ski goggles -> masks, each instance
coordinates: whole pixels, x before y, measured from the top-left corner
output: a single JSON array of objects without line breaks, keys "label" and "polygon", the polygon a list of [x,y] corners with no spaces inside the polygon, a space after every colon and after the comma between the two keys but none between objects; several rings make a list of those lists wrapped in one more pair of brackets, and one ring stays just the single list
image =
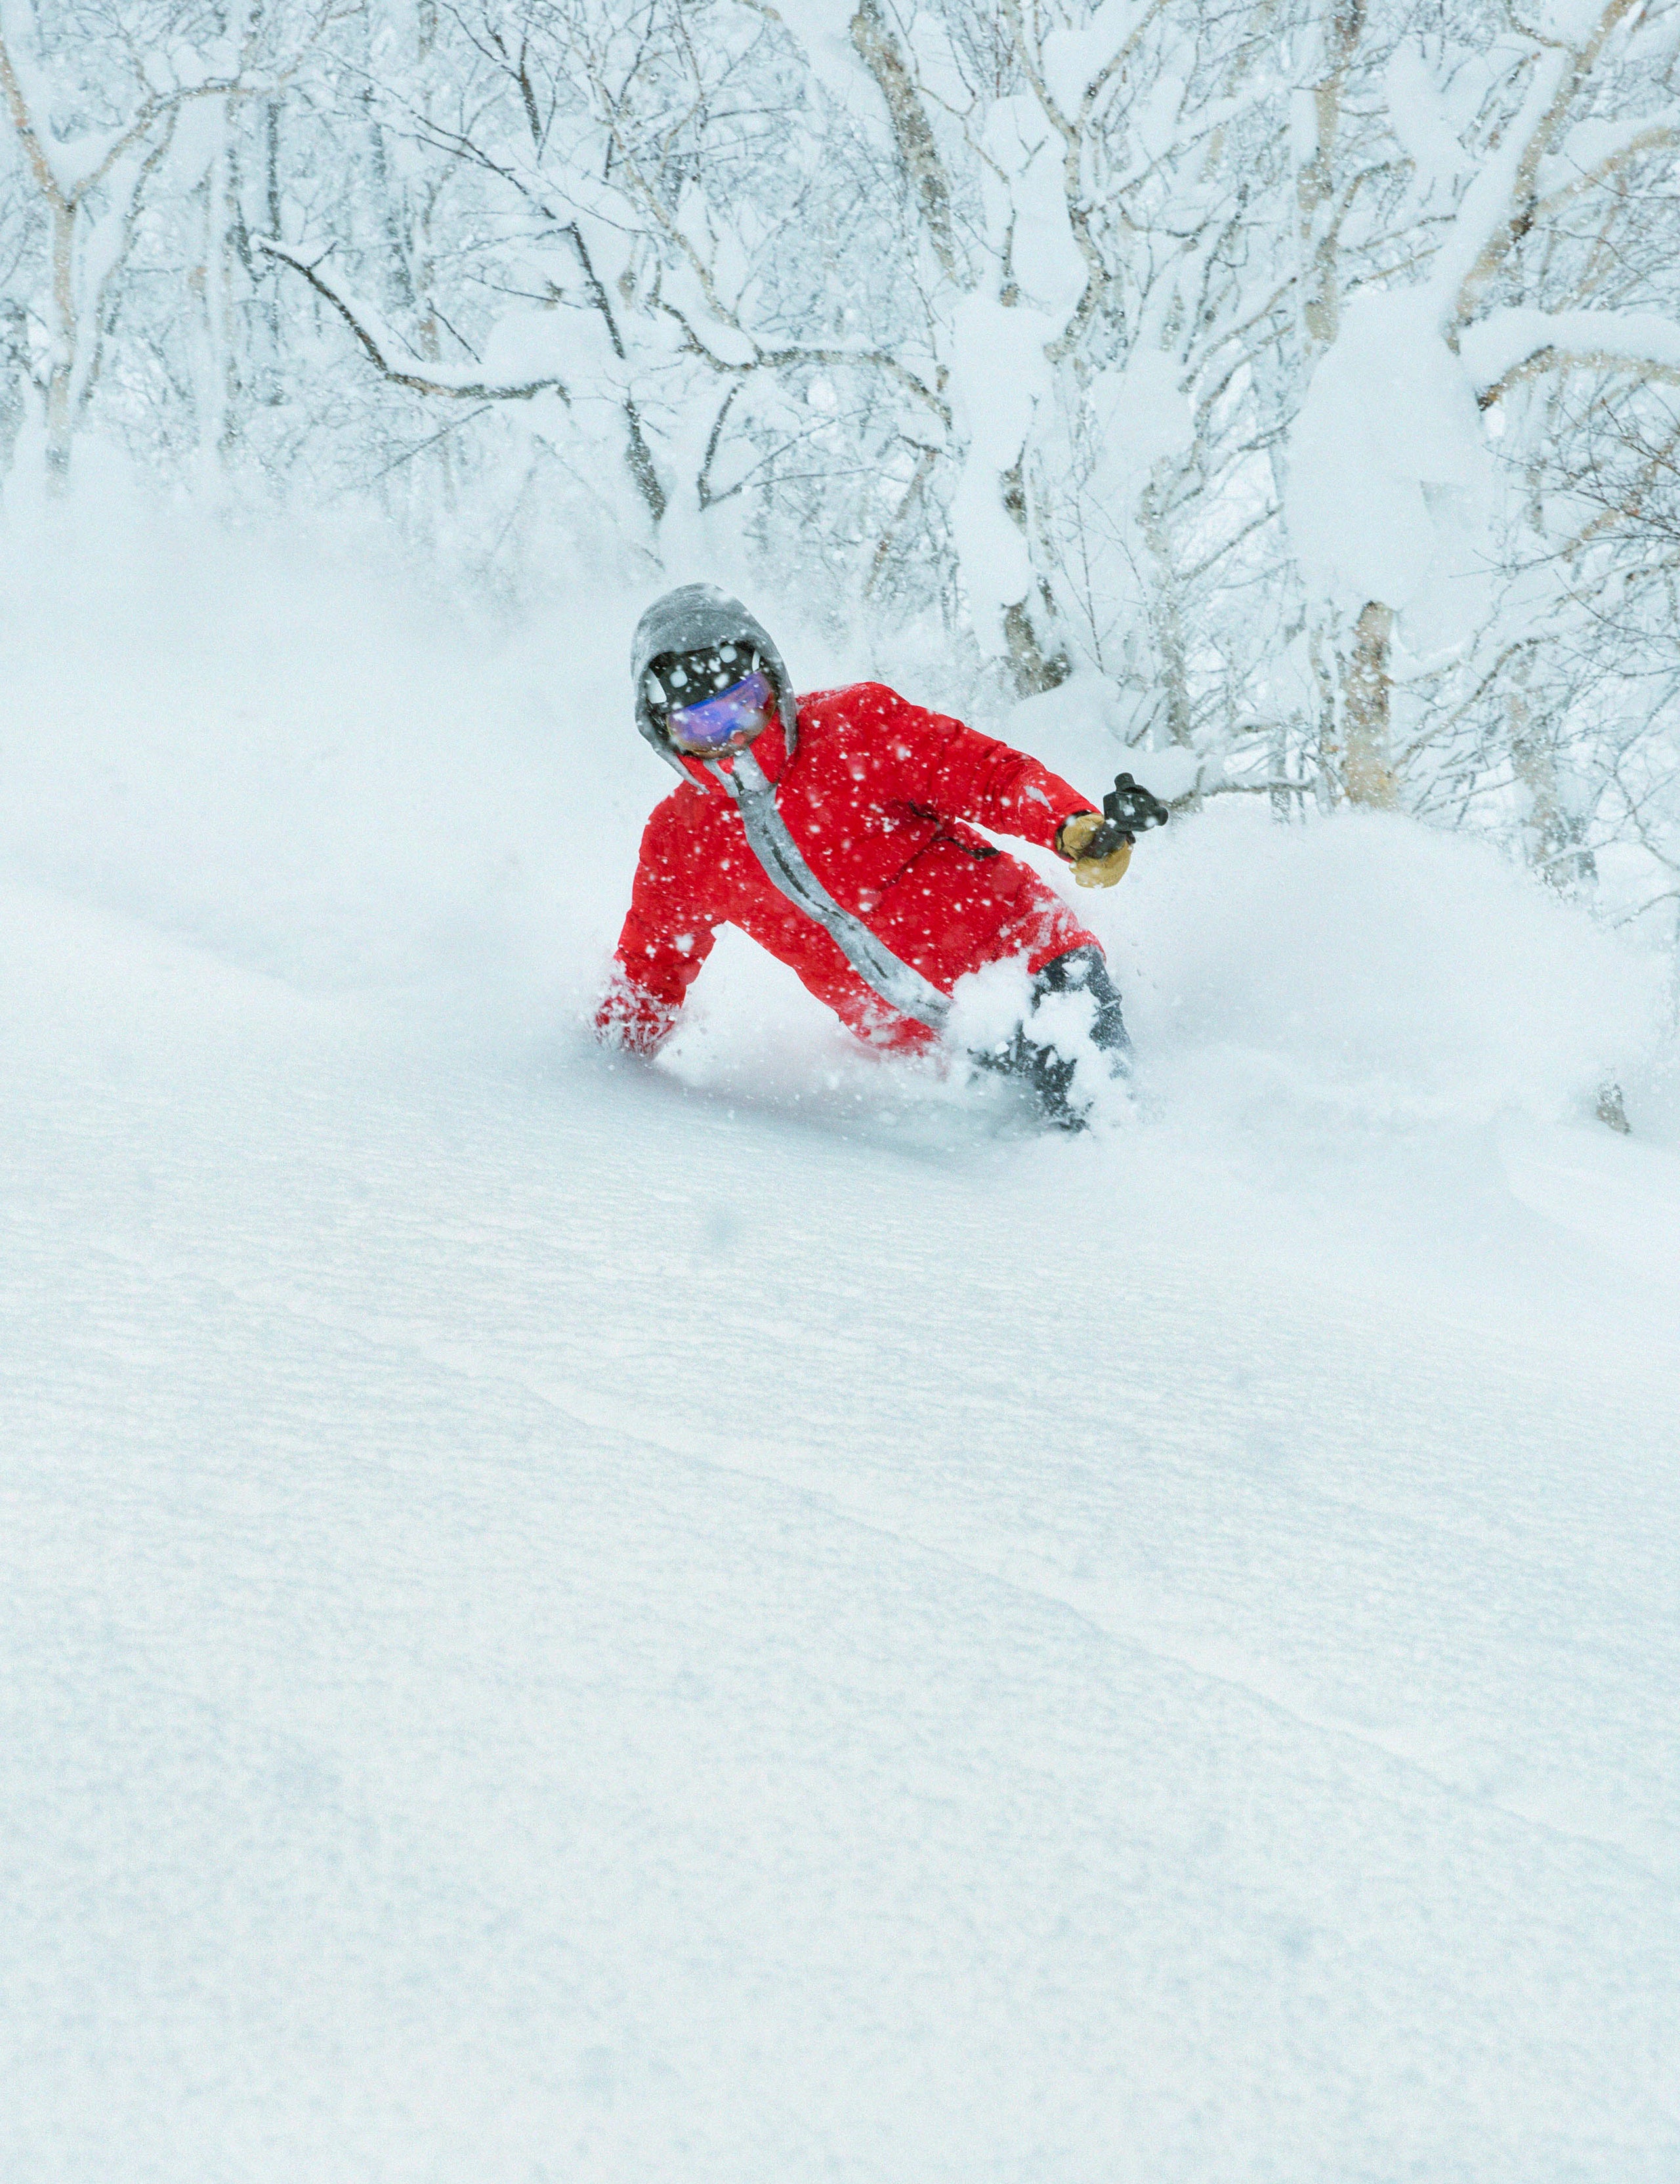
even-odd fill
[{"label": "ski goggles", "polygon": [[672,705],[666,719],[670,739],[682,748],[699,752],[725,749],[737,736],[754,737],[765,725],[774,707],[774,694],[765,674],[756,670],[730,688],[694,705]]}]

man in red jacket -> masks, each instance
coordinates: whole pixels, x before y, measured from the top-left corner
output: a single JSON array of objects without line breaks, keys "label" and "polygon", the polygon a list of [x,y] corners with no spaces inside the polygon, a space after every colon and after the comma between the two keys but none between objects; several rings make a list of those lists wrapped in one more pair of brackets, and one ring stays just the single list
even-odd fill
[{"label": "man in red jacket", "polygon": [[1124,1074],[1128,1047],[1120,1004],[1099,944],[1061,897],[969,823],[1055,849],[1082,885],[1112,886],[1126,869],[1132,842],[1068,784],[1030,758],[949,718],[914,706],[881,683],[862,683],[797,699],[776,646],[744,606],[709,586],[689,585],[657,602],[637,627],[632,662],[639,730],[683,779],[649,817],[610,983],[596,1017],[604,1039],[647,1054],[667,1036],[722,924],[735,924],[782,961],[863,1040],[898,1050],[930,1046],[950,1033],[952,989],[965,974],[1000,960],[1019,961],[1032,983],[1021,1022],[973,1058],[1025,1078],[1052,1123],[1084,1128],[1092,1099],[1074,1080],[1093,1047],[1113,1074]]}]

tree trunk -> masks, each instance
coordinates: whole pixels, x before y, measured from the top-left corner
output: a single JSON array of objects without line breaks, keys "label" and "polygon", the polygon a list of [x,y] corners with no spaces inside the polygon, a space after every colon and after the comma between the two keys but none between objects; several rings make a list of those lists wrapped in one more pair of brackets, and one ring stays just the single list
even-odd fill
[{"label": "tree trunk", "polygon": [[70,467],[73,422],[71,394],[75,361],[77,332],[74,275],[75,225],[78,208],[74,202],[60,198],[53,203],[53,323],[46,410],[47,482],[50,491],[60,494],[67,489]]},{"label": "tree trunk", "polygon": [[[268,233],[277,241],[281,236],[282,208],[280,139],[281,100],[273,97],[266,102],[264,114],[264,203]],[[280,274],[270,261],[266,280],[266,323],[269,352],[269,383],[265,400],[276,407],[284,401]]]},{"label": "tree trunk", "polygon": [[950,186],[932,126],[918,98],[913,75],[898,41],[876,0],[861,0],[849,25],[853,46],[876,83],[887,108],[904,179],[914,192],[938,263],[945,275],[965,287],[952,220]]},{"label": "tree trunk", "polygon": [[1343,769],[1343,789],[1349,803],[1384,809],[1394,808],[1398,794],[1390,762],[1391,648],[1394,611],[1385,604],[1371,600],[1362,610],[1355,627],[1355,644],[1345,679],[1345,738]]},{"label": "tree trunk", "polygon": [[230,140],[231,118],[228,102],[222,101],[217,118],[217,141],[204,182],[205,203],[203,309],[207,361],[200,427],[199,464],[206,475],[225,465],[233,448],[235,425],[234,392],[236,386],[231,265],[235,216],[235,175]]},{"label": "tree trunk", "polygon": [[1527,686],[1530,662],[1525,658],[1517,671],[1509,704],[1510,745],[1514,778],[1527,800],[1521,823],[1525,860],[1537,874],[1561,893],[1591,885],[1596,878],[1596,861],[1591,850],[1582,846],[1582,823],[1566,809],[1560,783],[1555,729],[1549,722],[1535,719]]},{"label": "tree trunk", "polygon": [[1366,0],[1332,0],[1321,32],[1325,74],[1311,90],[1314,142],[1313,157],[1297,170],[1296,193],[1303,322],[1309,343],[1320,352],[1334,343],[1338,331],[1341,298],[1338,260],[1340,240],[1336,149],[1347,83],[1365,29]]},{"label": "tree trunk", "polygon": [[1172,559],[1166,525],[1164,480],[1165,464],[1157,465],[1139,500],[1140,526],[1157,568],[1151,588],[1149,610],[1164,679],[1167,729],[1172,744],[1188,748],[1193,744],[1186,643],[1177,572]]},{"label": "tree trunk", "polygon": [[1031,593],[1005,609],[1003,623],[1011,676],[1016,695],[1023,699],[1060,687],[1071,671],[1071,662],[1060,647],[1046,652],[1035,622],[1032,598]]}]

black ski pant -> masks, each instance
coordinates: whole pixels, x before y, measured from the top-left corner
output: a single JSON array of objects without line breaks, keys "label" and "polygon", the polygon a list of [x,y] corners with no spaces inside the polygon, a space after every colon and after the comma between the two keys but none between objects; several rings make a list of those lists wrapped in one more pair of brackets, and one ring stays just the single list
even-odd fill
[{"label": "black ski pant", "polygon": [[1052,1045],[1032,1037],[1033,1018],[1045,997],[1072,991],[1087,991],[1095,1002],[1090,1034],[1093,1045],[1107,1056],[1112,1075],[1128,1075],[1131,1044],[1124,1022],[1121,998],[1100,949],[1089,944],[1052,959],[1032,978],[1029,1010],[1010,1040],[976,1057],[982,1066],[1024,1080],[1032,1087],[1047,1121],[1057,1127],[1075,1131],[1085,1128],[1089,1102],[1075,1100],[1072,1089],[1078,1064]]}]

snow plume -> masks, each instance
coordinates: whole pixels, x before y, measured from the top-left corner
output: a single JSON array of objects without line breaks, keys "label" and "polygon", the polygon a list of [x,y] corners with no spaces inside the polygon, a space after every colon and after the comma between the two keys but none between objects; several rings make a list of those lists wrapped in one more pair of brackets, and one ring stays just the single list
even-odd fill
[{"label": "snow plume", "polygon": [[1198,821],[1141,844],[1114,921],[1117,956],[1136,965],[1135,1027],[1166,1105],[1206,1100],[1227,1114],[1263,1104],[1372,1128],[1473,1123],[1509,1111],[1551,1118],[1589,1112],[1604,1081],[1649,1059],[1660,1034],[1661,964],[1619,942],[1488,849],[1392,816],[1350,813],[1303,827],[1279,827],[1243,800],[1230,799]]},{"label": "snow plume", "polygon": [[365,995],[418,1016],[551,985],[577,951],[598,954],[610,938],[601,894],[619,883],[654,767],[631,727],[621,683],[636,604],[604,588],[577,615],[534,616],[515,631],[354,524],[240,532],[143,501],[111,507],[97,523],[75,504],[4,540],[4,637],[14,731],[4,741],[0,853],[38,883],[304,989]]}]

